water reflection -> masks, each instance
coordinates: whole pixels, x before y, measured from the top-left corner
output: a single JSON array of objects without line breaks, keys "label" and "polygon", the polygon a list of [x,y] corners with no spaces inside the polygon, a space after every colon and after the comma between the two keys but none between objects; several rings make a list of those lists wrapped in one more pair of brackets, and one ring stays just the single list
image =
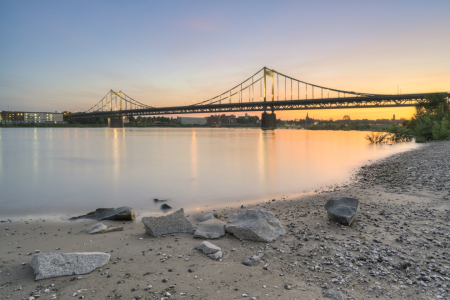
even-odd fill
[{"label": "water reflection", "polygon": [[418,146],[412,143],[406,143],[390,146],[369,145],[364,139],[365,132],[287,130],[265,131],[254,129],[229,129],[225,128],[203,129],[153,129],[142,128],[124,129],[94,128],[90,129],[28,128],[0,128],[0,188],[2,192],[0,216],[52,213],[79,214],[100,207],[132,206],[139,211],[157,211],[159,206],[153,203],[152,198],[169,199],[171,207],[197,208],[232,202],[276,197],[309,191],[346,180],[352,169],[367,162],[368,159],[375,159]]},{"label": "water reflection", "polygon": [[198,156],[197,147],[196,130],[192,130],[191,147],[191,174],[193,181],[193,191],[197,192],[198,184]]}]

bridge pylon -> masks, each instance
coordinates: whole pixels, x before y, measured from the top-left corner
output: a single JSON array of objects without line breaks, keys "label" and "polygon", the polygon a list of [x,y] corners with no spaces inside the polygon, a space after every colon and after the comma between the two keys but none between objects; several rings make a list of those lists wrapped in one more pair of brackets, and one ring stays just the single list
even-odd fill
[{"label": "bridge pylon", "polygon": [[[266,130],[272,130],[276,129],[276,116],[274,112],[274,72],[265,67],[263,68],[264,76],[264,110],[261,117],[261,129]],[[267,90],[266,92],[267,86],[266,77],[271,77],[271,97],[272,103],[271,107],[272,113],[270,114],[267,113]]]},{"label": "bridge pylon", "polygon": [[113,128],[123,128],[124,126],[124,122],[123,117],[110,117],[112,118],[108,118],[108,127]]}]

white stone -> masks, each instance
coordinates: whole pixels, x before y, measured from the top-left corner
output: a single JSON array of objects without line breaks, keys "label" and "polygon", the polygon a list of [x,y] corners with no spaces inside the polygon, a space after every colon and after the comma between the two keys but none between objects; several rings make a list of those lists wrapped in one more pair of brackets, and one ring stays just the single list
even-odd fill
[{"label": "white stone", "polygon": [[83,253],[47,253],[35,254],[32,259],[30,265],[34,269],[34,273],[36,276],[35,280],[64,276],[85,274],[89,273],[95,269],[104,265],[107,264],[110,258],[110,254],[99,252],[87,252]]},{"label": "white stone", "polygon": [[221,250],[221,248],[207,241],[203,241],[198,247],[197,245],[197,249],[203,251],[203,253],[209,255],[207,254],[212,254],[217,252]]}]

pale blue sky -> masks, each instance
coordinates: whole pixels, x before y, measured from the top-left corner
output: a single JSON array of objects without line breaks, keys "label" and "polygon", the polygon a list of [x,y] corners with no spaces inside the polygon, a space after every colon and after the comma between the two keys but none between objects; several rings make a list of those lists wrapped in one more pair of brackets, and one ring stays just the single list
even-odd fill
[{"label": "pale blue sky", "polygon": [[[450,91],[450,1],[191,1],[4,1],[0,2],[1,17],[0,22],[0,109],[39,111],[83,110],[89,108],[110,90],[121,90],[137,100],[150,105],[182,105],[186,101],[207,99],[235,85],[264,66],[270,67],[302,80],[335,88],[376,93],[396,93],[398,84],[406,92]],[[317,114],[340,115],[343,111],[327,111]]]}]

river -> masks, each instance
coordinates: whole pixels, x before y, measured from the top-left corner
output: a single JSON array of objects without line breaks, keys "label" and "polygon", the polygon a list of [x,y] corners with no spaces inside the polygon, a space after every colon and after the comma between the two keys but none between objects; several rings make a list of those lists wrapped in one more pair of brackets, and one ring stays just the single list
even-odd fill
[{"label": "river", "polygon": [[131,128],[121,129],[99,128],[0,128],[0,218],[37,217],[51,216],[64,218],[89,212],[99,207],[131,206],[141,215],[159,211],[160,203],[154,203],[153,198],[168,199],[167,203],[175,209],[183,207],[187,210],[206,210],[216,206],[226,206],[238,203],[243,204],[253,201],[285,198],[344,183],[350,179],[351,172],[370,161],[417,147],[415,143],[401,143],[393,145],[371,145],[364,138],[367,132],[349,131],[316,131],[279,129],[275,131],[264,131],[256,129],[200,128]]}]

